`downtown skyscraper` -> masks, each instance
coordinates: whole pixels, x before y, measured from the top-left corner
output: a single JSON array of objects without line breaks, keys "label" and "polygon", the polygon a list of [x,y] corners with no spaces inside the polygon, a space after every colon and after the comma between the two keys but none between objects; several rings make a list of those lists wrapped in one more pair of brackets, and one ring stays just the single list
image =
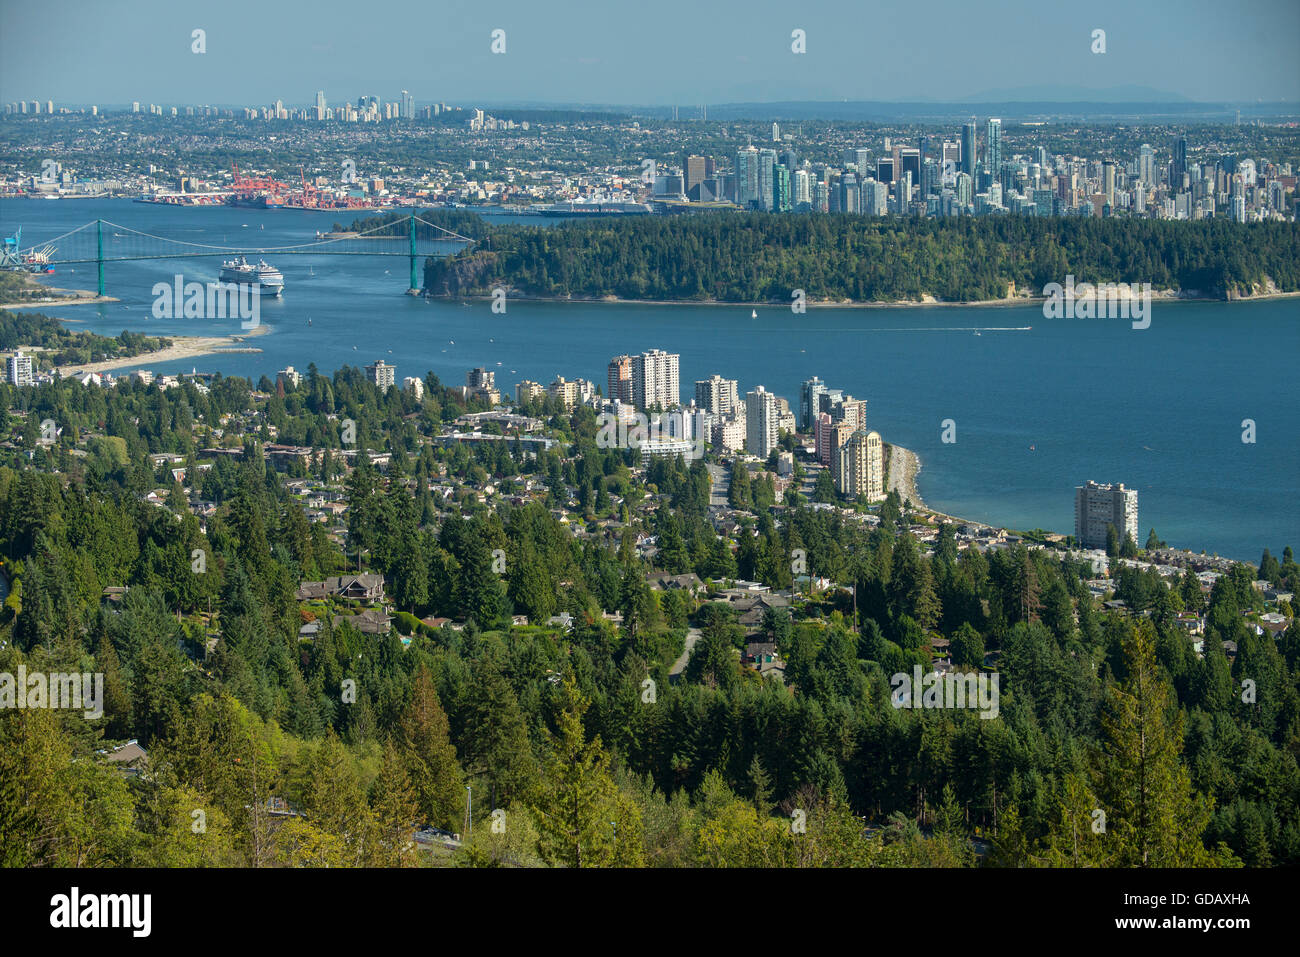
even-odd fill
[{"label": "downtown skyscraper", "polygon": [[752,145],[737,151],[735,159],[736,178],[735,203],[745,209],[759,198],[759,151]]},{"label": "downtown skyscraper", "polygon": [[991,118],[987,121],[986,142],[986,169],[997,179],[1001,165],[1001,142],[1002,122],[1000,118]]}]

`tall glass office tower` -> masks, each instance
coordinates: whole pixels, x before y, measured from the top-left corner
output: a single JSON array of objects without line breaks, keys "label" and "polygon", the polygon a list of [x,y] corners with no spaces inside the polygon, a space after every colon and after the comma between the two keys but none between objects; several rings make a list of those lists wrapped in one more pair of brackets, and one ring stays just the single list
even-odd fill
[{"label": "tall glass office tower", "polygon": [[758,192],[759,208],[769,212],[773,209],[775,194],[775,185],[774,174],[776,163],[776,150],[764,149],[759,151],[758,166]]},{"label": "tall glass office tower", "polygon": [[963,125],[961,141],[961,164],[960,171],[973,178],[976,160],[976,127],[973,121]]},{"label": "tall glass office tower", "polygon": [[1000,118],[990,118],[987,123],[986,161],[985,166],[997,176],[1001,166],[1001,138],[1002,126]]},{"label": "tall glass office tower", "polygon": [[753,202],[759,199],[759,151],[751,146],[738,151],[736,155],[736,204],[746,209]]}]

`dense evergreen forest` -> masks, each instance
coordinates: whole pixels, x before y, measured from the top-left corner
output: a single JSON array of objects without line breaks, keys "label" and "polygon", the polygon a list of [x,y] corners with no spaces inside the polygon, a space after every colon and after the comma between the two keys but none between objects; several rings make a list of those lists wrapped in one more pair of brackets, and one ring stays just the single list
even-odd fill
[{"label": "dense evergreen forest", "polygon": [[[1258,637],[1245,615],[1262,608],[1258,576],[1295,592],[1300,574],[1290,549],[1224,575],[1207,596],[1190,572],[1170,589],[1154,574],[1124,569],[1114,587],[1133,615],[1104,610],[1084,586],[1092,570],[1052,549],[959,550],[948,524],[927,554],[893,495],[874,529],[790,496],[778,505],[765,472],[732,496],[743,521],[730,537],[708,521],[709,478],[703,464],[659,459],[643,474],[628,451],[597,448],[595,414],[547,403],[527,406],[561,444],[535,458],[507,440],[473,450],[429,441],[467,406],[430,374],[424,396],[373,387],[356,368],[322,376],[314,366],[296,389],[228,377],[161,390],[155,385],[0,387],[0,570],[9,586],[0,614],[0,672],[100,672],[106,677],[103,719],[51,709],[0,709],[0,864],[7,866],[415,865],[640,866],[1264,866],[1300,863],[1300,624]],[[818,576],[842,583],[764,610],[761,628],[787,662],[784,684],[740,664],[746,631],[714,588],[739,577],[789,589],[797,548]],[[939,636],[950,640],[954,668],[1000,677],[1000,714],[891,707],[890,675],[929,665]],[[303,602],[297,586],[358,569],[382,576],[395,630],[372,635],[353,626],[345,601]],[[466,785],[473,787],[474,837],[445,855],[413,850],[415,824],[465,832]],[[345,534],[306,517],[303,487],[339,491]],[[149,752],[144,771],[130,778],[95,754],[131,738]],[[324,448],[318,459],[274,468],[263,452],[268,442]],[[1175,617],[1191,610],[1206,615],[1205,655],[1199,657]],[[652,588],[651,573],[697,574],[701,591]],[[42,445],[37,422],[50,417],[63,429],[57,445]],[[669,675],[690,633],[698,638],[679,681]],[[343,443],[343,420],[355,422],[356,445]],[[170,469],[185,468],[188,496]]]},{"label": "dense evergreen forest", "polygon": [[1213,298],[1259,293],[1272,281],[1280,291],[1300,290],[1300,225],[1293,223],[1238,224],[1222,219],[1193,222],[1109,218],[1004,216],[909,219],[838,215],[710,214],[613,218],[548,226],[502,225],[489,229],[490,242],[473,246],[448,259],[425,261],[425,289],[437,296],[483,296],[499,285],[518,295],[545,297],[790,303],[797,288],[812,302],[911,302],[929,295],[947,303],[1005,299],[1011,284],[1021,294],[1041,295],[1044,286],[1073,274],[1077,282],[1150,283],[1154,291],[1169,289]]}]

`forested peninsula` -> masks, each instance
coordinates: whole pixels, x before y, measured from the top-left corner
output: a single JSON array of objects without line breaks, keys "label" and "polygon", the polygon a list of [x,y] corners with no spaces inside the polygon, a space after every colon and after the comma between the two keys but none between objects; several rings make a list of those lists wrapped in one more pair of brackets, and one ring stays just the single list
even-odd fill
[{"label": "forested peninsula", "polygon": [[488,227],[479,242],[447,258],[425,261],[425,292],[432,297],[484,297],[500,286],[512,297],[739,303],[792,302],[800,289],[809,303],[982,302],[1039,294],[1047,283],[1064,281],[1150,283],[1153,290],[1195,298],[1232,299],[1300,290],[1300,227],[1295,223],[1240,224],[1224,220],[1198,222],[1017,216],[926,219],[879,218],[850,215],[773,215],[756,212],[598,219],[549,226],[512,224]]}]

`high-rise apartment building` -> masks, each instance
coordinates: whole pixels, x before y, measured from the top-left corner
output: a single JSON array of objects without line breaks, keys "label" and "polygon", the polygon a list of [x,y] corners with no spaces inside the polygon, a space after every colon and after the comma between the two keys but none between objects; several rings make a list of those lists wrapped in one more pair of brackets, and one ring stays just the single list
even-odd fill
[{"label": "high-rise apartment building", "polygon": [[737,151],[735,160],[736,176],[735,203],[745,209],[759,200],[759,151],[752,145]]},{"label": "high-rise apartment building", "polygon": [[1143,186],[1150,187],[1155,183],[1154,149],[1148,144],[1142,144],[1139,151],[1138,162],[1138,177]]},{"label": "high-rise apartment building", "polygon": [[776,150],[764,149],[759,151],[758,164],[758,207],[765,211],[770,211],[774,208],[775,186]]},{"label": "high-rise apartment building", "polygon": [[860,205],[860,191],[856,174],[850,171],[843,174],[840,181],[840,211],[846,213],[858,213]]},{"label": "high-rise apartment building", "polygon": [[959,173],[956,179],[955,192],[957,203],[963,207],[968,207],[972,203],[973,197],[973,186],[972,177],[964,171]]},{"label": "high-rise apartment building", "polygon": [[34,384],[33,365],[32,357],[17,351],[6,360],[6,379],[9,384],[17,386],[29,386]]},{"label": "high-rise apartment building", "polygon": [[771,207],[774,212],[788,212],[792,207],[790,177],[789,169],[782,164],[778,163],[773,166],[772,178],[773,190]]},{"label": "high-rise apartment building", "polygon": [[516,402],[522,402],[535,400],[540,398],[544,395],[546,390],[541,384],[531,380],[522,380],[517,384],[515,392],[515,398]]},{"label": "high-rise apartment building", "polygon": [[843,421],[852,424],[854,428],[861,428],[865,425],[867,400],[863,399],[855,399],[850,396],[846,396],[832,408],[831,413],[833,418],[837,421]]},{"label": "high-rise apartment building", "polygon": [[898,153],[900,165],[898,169],[900,180],[903,174],[910,173],[913,185],[919,183],[921,179],[921,158],[919,148],[899,148]]},{"label": "high-rise apartment building", "polygon": [[684,165],[684,190],[689,194],[692,189],[704,181],[707,177],[706,162],[705,157],[697,155],[688,156]]},{"label": "high-rise apartment building", "polygon": [[810,430],[814,427],[818,415],[821,411],[820,398],[827,390],[826,384],[817,375],[801,383],[799,402],[798,424],[801,429]]},{"label": "high-rise apartment building", "polygon": [[962,129],[960,159],[960,171],[973,178],[976,159],[976,126],[973,120],[971,122],[964,124]]},{"label": "high-rise apartment building", "polygon": [[1110,160],[1105,160],[1102,165],[1102,191],[1105,196],[1105,203],[1114,209],[1115,195],[1116,172],[1114,162]]},{"label": "high-rise apartment building", "polygon": [[1002,122],[1000,118],[991,118],[987,121],[986,140],[986,158],[985,167],[996,175],[1000,169],[1002,160],[1001,142]]},{"label": "high-rise apartment building", "polygon": [[495,372],[489,371],[481,367],[477,367],[466,372],[466,384],[462,393],[465,399],[476,399],[493,406],[501,402],[501,396],[495,385]]},{"label": "high-rise apartment building", "polygon": [[365,367],[368,380],[385,392],[395,384],[395,367],[387,364],[382,360],[377,360],[372,364]]},{"label": "high-rise apartment building", "polygon": [[705,412],[717,415],[726,415],[736,411],[739,405],[737,380],[725,379],[715,373],[709,380],[698,380],[695,384],[695,404]]},{"label": "high-rise apartment building", "polygon": [[580,384],[575,381],[567,381],[563,376],[558,376],[547,388],[547,393],[558,400],[565,410],[571,410],[580,400]]},{"label": "high-rise apartment building", "polygon": [[627,355],[620,355],[612,359],[608,365],[607,384],[607,398],[611,401],[616,401],[628,404],[633,403],[632,376],[632,358]]},{"label": "high-rise apartment building", "polygon": [[819,436],[822,441],[819,455],[830,468],[832,476],[838,489],[839,485],[841,450],[846,446],[856,430],[852,424],[841,421],[833,421],[828,424],[824,423]]},{"label": "high-rise apartment building", "polygon": [[765,460],[777,445],[779,434],[779,421],[776,396],[760,385],[746,395],[746,438],[747,452]]},{"label": "high-rise apartment building", "polygon": [[791,177],[794,208],[805,209],[811,206],[812,196],[809,172],[805,169],[794,169]]},{"label": "high-rise apartment building", "polygon": [[942,168],[950,167],[955,171],[960,168],[961,150],[960,143],[956,141],[943,140],[940,159]]},{"label": "high-rise apartment building", "polygon": [[[870,503],[884,500],[883,443],[879,433],[859,429],[850,431],[846,439],[838,439],[832,459],[832,475],[837,492],[851,498],[862,496]],[[838,427],[832,433],[838,436],[842,429]]]},{"label": "high-rise apartment building", "polygon": [[642,409],[651,409],[657,406],[665,410],[680,404],[679,369],[679,355],[656,349],[632,357],[632,403]]},{"label": "high-rise apartment building", "polygon": [[1187,171],[1186,146],[1186,137],[1180,136],[1175,143],[1173,159],[1171,166],[1171,178],[1175,189],[1181,188],[1182,178]]},{"label": "high-rise apartment building", "polygon": [[1126,489],[1122,483],[1103,485],[1089,480],[1084,486],[1076,487],[1075,516],[1075,537],[1084,548],[1104,548],[1107,543],[1108,528],[1113,525],[1121,543],[1129,536],[1137,543],[1138,529],[1138,493],[1136,489]]},{"label": "high-rise apartment building", "polygon": [[867,215],[882,216],[888,212],[888,185],[873,179],[868,179],[861,187],[861,212]]}]

